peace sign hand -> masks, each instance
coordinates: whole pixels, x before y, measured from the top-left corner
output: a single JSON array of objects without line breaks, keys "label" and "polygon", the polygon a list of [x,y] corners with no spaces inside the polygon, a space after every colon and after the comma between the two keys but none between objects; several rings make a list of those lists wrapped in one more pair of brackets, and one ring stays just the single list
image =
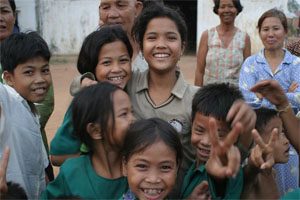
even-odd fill
[{"label": "peace sign hand", "polygon": [[206,164],[206,168],[208,173],[216,178],[222,179],[228,177],[235,177],[239,171],[241,158],[240,153],[238,149],[234,144],[236,141],[239,135],[242,131],[242,126],[240,122],[238,122],[234,125],[232,129],[225,138],[221,141],[219,140],[216,122],[215,118],[209,118],[209,129],[211,144],[211,153],[209,158]]},{"label": "peace sign hand", "polygon": [[10,152],[8,147],[6,147],[3,152],[2,159],[0,161],[0,200],[1,198],[1,194],[5,194],[6,193],[8,189],[6,179],[6,172],[8,164],[9,156],[9,154]]},{"label": "peace sign hand", "polygon": [[252,134],[253,137],[256,144],[256,145],[251,151],[250,157],[249,164],[256,166],[257,168],[264,169],[271,169],[275,162],[274,159],[273,150],[275,142],[279,139],[278,131],[277,127],[272,130],[271,136],[267,144],[265,143],[256,129],[253,129]]}]

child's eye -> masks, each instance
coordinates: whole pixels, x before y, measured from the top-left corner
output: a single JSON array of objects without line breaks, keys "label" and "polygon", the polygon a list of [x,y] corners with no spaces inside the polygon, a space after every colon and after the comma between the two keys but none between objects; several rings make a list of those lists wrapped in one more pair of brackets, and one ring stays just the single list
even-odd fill
[{"label": "child's eye", "polygon": [[99,7],[103,10],[106,10],[110,8],[110,6],[108,5],[102,5]]},{"label": "child's eye", "polygon": [[145,171],[147,168],[148,167],[144,164],[138,164],[135,166],[138,170],[143,171]]},{"label": "child's eye", "polygon": [[45,68],[47,69],[43,69],[42,72],[42,73],[47,74],[51,73],[50,72],[49,68]]},{"label": "child's eye", "polygon": [[165,172],[169,172],[172,168],[172,167],[168,165],[165,165],[161,166],[161,171]]},{"label": "child's eye", "polygon": [[33,75],[33,71],[29,70],[25,71],[24,70],[24,74],[29,76],[32,75]]},{"label": "child's eye", "polygon": [[104,61],[100,63],[105,66],[109,66],[111,62],[109,61]]},{"label": "child's eye", "polygon": [[119,63],[124,64],[129,62],[129,59],[128,58],[124,58],[119,61],[121,62]]},{"label": "child's eye", "polygon": [[204,133],[204,129],[202,128],[194,128],[196,134],[201,135]]}]

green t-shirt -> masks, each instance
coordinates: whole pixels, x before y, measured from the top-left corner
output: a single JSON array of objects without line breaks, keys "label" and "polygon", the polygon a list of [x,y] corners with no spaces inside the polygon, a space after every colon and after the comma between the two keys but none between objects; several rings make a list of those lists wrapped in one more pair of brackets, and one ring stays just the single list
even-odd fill
[{"label": "green t-shirt", "polygon": [[72,109],[71,105],[70,105],[67,110],[64,117],[62,125],[60,126],[51,142],[50,147],[50,154],[53,155],[60,155],[75,154],[80,152],[81,143],[79,139],[73,134],[74,130],[74,128],[72,122]]},{"label": "green t-shirt", "polygon": [[50,183],[48,185],[46,189],[42,194],[41,199],[47,199],[67,197],[79,197],[83,199],[119,199],[128,189],[128,185],[126,177],[122,177],[115,179],[108,179],[97,175],[92,166],[91,160],[89,155],[84,155],[77,158],[73,158],[69,159],[61,166],[60,171],[56,179]]},{"label": "green t-shirt", "polygon": [[196,163],[194,162],[193,164],[187,172],[187,174],[185,175],[182,187],[181,193],[181,197],[185,199],[186,198],[191,194],[195,187],[205,180],[208,181],[210,194],[211,194],[212,199],[239,199],[243,188],[243,170],[240,169],[238,175],[234,178],[227,179],[227,181],[225,195],[223,198],[217,196],[216,189],[217,186],[213,179],[209,176],[206,170],[205,165],[200,165],[196,170]]},{"label": "green t-shirt", "polygon": [[296,188],[298,189],[294,189],[293,191],[287,193],[282,197],[279,199],[284,200],[295,199],[299,200],[300,198],[300,188]]}]

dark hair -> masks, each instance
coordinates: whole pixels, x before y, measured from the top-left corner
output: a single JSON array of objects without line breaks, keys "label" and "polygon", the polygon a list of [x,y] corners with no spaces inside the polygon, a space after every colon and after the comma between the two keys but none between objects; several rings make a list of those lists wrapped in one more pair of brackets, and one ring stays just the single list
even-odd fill
[{"label": "dark hair", "polygon": [[78,57],[77,66],[78,71],[82,74],[89,72],[93,73],[95,76],[95,69],[98,63],[99,52],[104,45],[110,43],[117,41],[119,41],[123,42],[127,49],[129,55],[131,58],[133,54],[133,50],[130,42],[127,35],[124,31],[120,25],[115,25],[113,26],[104,26],[102,27],[98,30],[93,32],[86,37],[83,43]]},{"label": "dark hair", "polygon": [[167,122],[161,119],[157,118],[152,118],[148,119],[144,119],[137,121],[131,125],[129,129],[125,138],[122,154],[126,163],[132,155],[136,153],[142,152],[144,150],[149,146],[159,141],[163,141],[165,144],[176,152],[176,162],[180,167],[183,155],[182,151],[182,145],[177,131]]},{"label": "dark hair", "polygon": [[11,8],[14,14],[16,14],[16,5],[14,0],[8,0]]},{"label": "dark hair", "polygon": [[255,110],[257,116],[256,123],[255,127],[260,134],[262,134],[264,131],[264,129],[268,122],[273,118],[278,116],[278,112],[277,111],[273,109],[264,108],[260,108]]},{"label": "dark hair", "polygon": [[182,42],[182,45],[187,43],[187,27],[185,22],[179,10],[176,10],[159,3],[156,3],[151,6],[149,6],[145,8],[137,19],[135,24],[134,25],[132,30],[132,34],[134,38],[139,44],[142,50],[143,50],[143,38],[146,31],[148,25],[151,20],[157,18],[164,17],[168,18],[174,22],[180,34]]},{"label": "dark hair", "polygon": [[[243,10],[243,6],[241,5],[240,0],[232,0],[232,1],[234,5],[237,10],[237,15]],[[218,11],[220,4],[220,0],[214,0],[214,5],[215,3],[213,10],[214,13],[218,15]]]},{"label": "dark hair", "polygon": [[263,13],[260,18],[259,18],[257,27],[260,33],[261,29],[261,27],[263,22],[266,18],[273,17],[278,18],[280,21],[286,33],[288,32],[288,26],[287,19],[284,13],[281,11],[275,8],[271,9]]},{"label": "dark hair", "polygon": [[243,98],[242,94],[237,87],[231,84],[227,83],[215,83],[209,84],[204,86],[198,90],[193,99],[192,104],[192,122],[197,112],[198,112],[206,116],[211,116],[217,119],[222,121],[226,121],[226,117],[228,112],[235,101]]},{"label": "dark hair", "polygon": [[41,36],[35,32],[29,32],[27,33],[14,33],[1,42],[0,47],[0,52],[1,56],[0,58],[3,71],[13,72],[17,65],[22,64],[33,58],[37,57],[41,57],[47,61],[49,61],[51,56],[49,49],[47,44]]},{"label": "dark hair", "polygon": [[19,184],[11,182],[8,182],[7,185],[8,189],[6,193],[5,192],[2,197],[2,193],[1,196],[2,198],[0,199],[27,199],[27,196],[25,191]]},{"label": "dark hair", "polygon": [[114,117],[113,96],[114,92],[121,89],[118,87],[107,82],[101,82],[94,85],[85,88],[80,91],[74,98],[72,102],[72,120],[74,127],[74,134],[79,137],[80,141],[87,145],[87,146],[92,154],[94,149],[93,144],[93,140],[90,136],[87,131],[87,125],[90,123],[98,123],[100,126],[100,130],[102,134],[103,132],[103,137],[110,132],[110,128],[108,126],[110,118],[112,121],[112,128],[115,124]]}]

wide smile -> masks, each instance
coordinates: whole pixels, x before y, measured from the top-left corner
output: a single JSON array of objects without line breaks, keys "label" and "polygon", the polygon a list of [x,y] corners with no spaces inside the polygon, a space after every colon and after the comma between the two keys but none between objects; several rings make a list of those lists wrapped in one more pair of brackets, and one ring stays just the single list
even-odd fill
[{"label": "wide smile", "polygon": [[197,152],[198,156],[202,156],[200,157],[208,159],[210,154],[210,150],[201,148],[197,148]]},{"label": "wide smile", "polygon": [[36,88],[35,88],[32,90],[34,94],[35,92],[35,94],[41,96],[39,95],[44,95],[47,91],[47,87],[38,87]]},{"label": "wide smile", "polygon": [[126,76],[125,75],[121,75],[119,76],[115,76],[107,77],[107,80],[113,84],[118,85],[124,82],[124,80]]},{"label": "wide smile", "polygon": [[161,188],[141,188],[141,190],[144,194],[147,199],[152,200],[161,199],[161,196],[164,190]]},{"label": "wide smile", "polygon": [[153,56],[154,58],[163,59],[170,57],[170,54],[168,53],[154,53]]}]

